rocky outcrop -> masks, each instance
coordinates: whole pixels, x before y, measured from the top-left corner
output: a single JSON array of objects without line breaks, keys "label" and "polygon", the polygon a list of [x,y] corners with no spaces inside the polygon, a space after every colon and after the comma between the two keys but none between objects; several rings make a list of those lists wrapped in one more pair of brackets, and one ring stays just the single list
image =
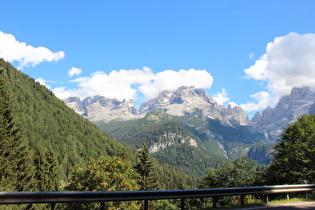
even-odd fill
[{"label": "rocky outcrop", "polygon": [[190,146],[197,147],[197,143],[196,140],[189,136],[183,136],[176,133],[172,133],[166,132],[164,134],[159,137],[159,142],[154,143],[149,146],[148,149],[150,153],[153,153],[166,148],[174,144],[189,144]]}]

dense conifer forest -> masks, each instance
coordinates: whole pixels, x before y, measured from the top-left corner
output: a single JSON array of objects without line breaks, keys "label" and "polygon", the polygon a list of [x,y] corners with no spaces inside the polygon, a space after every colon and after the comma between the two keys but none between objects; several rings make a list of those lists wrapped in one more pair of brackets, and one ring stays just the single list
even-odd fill
[{"label": "dense conifer forest", "polygon": [[[164,145],[166,148],[152,152],[152,156],[161,161],[169,164],[188,174],[198,177],[206,175],[211,167],[215,167],[219,164],[224,162],[227,159],[212,153],[204,148],[190,145],[189,139],[197,139],[199,145],[201,140],[192,135],[183,125],[167,117],[163,118],[151,117],[159,111],[152,111],[144,119],[121,122],[115,122],[104,124],[97,124],[97,126],[109,133],[116,139],[121,142],[132,146],[136,148],[140,148],[144,140],[149,145]],[[159,120],[150,120],[150,118],[157,119]]]}]

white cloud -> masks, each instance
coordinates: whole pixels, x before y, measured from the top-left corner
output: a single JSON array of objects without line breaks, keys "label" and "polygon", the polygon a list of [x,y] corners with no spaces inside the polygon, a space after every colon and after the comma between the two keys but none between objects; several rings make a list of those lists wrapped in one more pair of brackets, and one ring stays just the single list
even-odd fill
[{"label": "white cloud", "polygon": [[56,87],[58,88],[54,88],[53,91],[54,94],[61,99],[65,99],[71,96],[72,96],[71,93],[73,91],[69,90],[66,90],[66,87]]},{"label": "white cloud", "polygon": [[236,106],[240,106],[234,102],[229,102],[228,104],[233,108]]},{"label": "white cloud", "polygon": [[175,91],[178,87],[185,86],[193,86],[203,88],[210,88],[213,82],[213,78],[210,73],[205,70],[200,70],[191,69],[187,70],[178,70],[180,71],[166,70],[155,74],[150,83],[143,84],[139,88],[145,97],[147,99],[151,99],[157,96],[159,92],[164,91],[162,90]]},{"label": "white cloud", "polygon": [[41,78],[39,78],[34,81],[41,83],[39,84],[46,86],[49,90],[51,87],[47,84],[46,83],[45,79]]},{"label": "white cloud", "polygon": [[82,69],[79,69],[75,67],[70,67],[72,68],[68,70],[68,75],[71,77],[75,75],[80,75],[82,73]]},{"label": "white cloud", "polygon": [[53,53],[48,49],[44,47],[34,47],[23,42],[17,41],[14,36],[10,34],[6,34],[0,31],[0,57],[7,61],[11,62],[18,61],[18,70],[28,66],[35,66],[40,63],[46,61],[50,62],[53,61],[57,61],[64,58],[64,52],[62,51],[57,52]]},{"label": "white cloud", "polygon": [[231,99],[228,96],[228,94],[225,88],[222,88],[222,92],[220,93],[215,94],[214,93],[213,98],[218,104],[223,105]]},{"label": "white cloud", "polygon": [[213,76],[205,70],[197,70],[193,69],[176,71],[170,70],[163,71],[155,74],[149,67],[145,67],[141,70],[137,69],[113,71],[108,74],[100,71],[94,73],[89,77],[81,77],[71,81],[72,82],[77,83],[78,88],[75,89],[57,88],[53,90],[56,96],[60,98],[66,98],[70,96],[77,96],[84,98],[89,96],[100,95],[110,98],[115,98],[119,100],[128,99],[140,100],[138,99],[147,100],[156,97],[161,91],[166,90],[173,91],[182,86],[194,86],[200,88],[210,88],[213,82]]},{"label": "white cloud", "polygon": [[250,96],[257,101],[259,102],[257,103],[250,102],[245,104],[241,104],[240,107],[245,111],[249,112],[258,110],[263,109],[264,109],[268,106],[272,106],[275,105],[274,98],[269,92],[263,91],[261,91],[252,95]]},{"label": "white cloud", "polygon": [[281,97],[289,94],[293,87],[310,86],[311,89],[315,90],[315,34],[300,34],[292,32],[284,36],[275,38],[273,42],[268,43],[266,49],[266,53],[260,57],[260,59],[256,61],[254,65],[244,70],[247,78],[263,81],[267,83],[266,89],[268,92],[269,96],[261,97],[254,97],[258,102],[256,106],[248,104],[247,109],[257,110],[259,107],[267,105],[274,105],[279,99]]}]

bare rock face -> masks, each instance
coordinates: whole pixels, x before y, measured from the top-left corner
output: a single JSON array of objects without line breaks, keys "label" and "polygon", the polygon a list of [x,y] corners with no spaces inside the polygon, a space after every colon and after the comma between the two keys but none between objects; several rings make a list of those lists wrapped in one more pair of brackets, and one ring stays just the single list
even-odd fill
[{"label": "bare rock face", "polygon": [[246,125],[249,123],[248,117],[247,115],[241,107],[236,106],[232,108],[233,107],[229,104],[226,109],[227,110],[223,113],[223,117],[233,124]]},{"label": "bare rock face", "polygon": [[246,113],[239,107],[234,107],[228,106],[226,109],[223,105],[218,105],[214,100],[214,99],[207,95],[204,89],[199,89],[192,86],[188,87],[183,86],[179,88],[174,92],[164,91],[159,94],[157,98],[143,103],[139,111],[142,114],[156,109],[161,108],[168,114],[176,116],[185,116],[189,118],[197,116],[208,117],[214,119],[220,119],[229,123],[246,124],[249,122]]},{"label": "bare rock face", "polygon": [[301,116],[309,113],[311,107],[315,100],[315,93],[312,92],[309,87],[303,87],[301,88],[293,88],[290,95],[282,97],[279,101],[275,108],[267,107],[262,113],[261,117],[256,113],[251,121],[251,125],[253,126],[258,130],[264,132],[267,137],[272,140],[275,140],[280,137],[284,127],[288,126],[288,124],[293,122],[297,120]]},{"label": "bare rock face", "polygon": [[132,100],[127,100],[119,101],[115,99],[109,99],[102,96],[96,96],[92,98],[86,98],[86,99],[82,101],[86,111],[86,115],[88,119],[95,123],[98,122],[102,121],[103,122],[107,122],[118,119],[121,120],[128,120],[140,118],[140,117],[136,108]]},{"label": "bare rock face", "polygon": [[[123,120],[127,120],[136,119],[141,117],[138,112],[132,100],[127,100],[119,101],[115,99],[109,99],[103,96],[95,96],[93,97],[89,97],[85,98],[82,102],[82,104],[80,100],[74,100],[66,99],[65,102],[68,106],[72,108],[78,113],[87,117],[91,121],[95,123],[100,121],[104,122],[108,122],[117,119]],[[82,107],[80,112],[76,107]]]},{"label": "bare rock face", "polygon": [[262,117],[260,113],[260,112],[257,111],[253,117],[251,121],[252,124],[259,124],[259,126],[262,122]]},{"label": "bare rock face", "polygon": [[217,104],[215,100],[206,94],[205,90],[193,87],[186,87],[185,86],[178,88],[175,92],[165,91],[161,92],[158,97],[142,104],[138,112],[132,100],[127,100],[119,101],[115,99],[109,99],[103,96],[86,97],[81,103],[79,97],[72,97],[65,100],[65,103],[72,108],[78,113],[86,117],[94,123],[101,122],[108,122],[114,120],[128,120],[140,118],[145,116],[145,114],[151,111],[160,109],[164,110],[167,114],[175,116],[184,116],[188,118],[193,118],[199,116],[204,118],[219,119],[227,123],[241,125],[247,125],[249,122],[247,115],[239,106],[232,107],[230,104],[226,109],[224,106]]},{"label": "bare rock face", "polygon": [[289,106],[289,110],[292,110],[293,114],[293,120],[295,120],[302,115],[308,113],[311,107],[315,100],[315,93],[312,92],[309,87],[305,87],[303,88],[293,88],[291,94],[290,102]]},{"label": "bare rock face", "polygon": [[273,121],[274,117],[274,109],[269,106],[267,106],[267,107],[262,113],[262,121],[265,123],[269,123]]},{"label": "bare rock face", "polygon": [[63,101],[67,104],[67,106],[71,108],[76,112],[81,115],[83,115],[85,112],[83,105],[81,102],[80,98],[78,97],[70,97]]},{"label": "bare rock face", "polygon": [[153,144],[148,147],[149,152],[152,153],[156,152],[160,150],[168,147],[174,144],[183,144],[188,143],[190,146],[197,147],[197,143],[196,140],[188,136],[183,136],[179,134],[167,132],[166,132],[159,137],[159,142]]}]

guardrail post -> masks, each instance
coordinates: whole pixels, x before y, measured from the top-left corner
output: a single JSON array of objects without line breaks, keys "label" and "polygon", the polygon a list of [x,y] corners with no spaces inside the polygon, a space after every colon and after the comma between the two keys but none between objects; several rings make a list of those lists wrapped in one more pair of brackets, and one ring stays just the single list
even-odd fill
[{"label": "guardrail post", "polygon": [[148,205],[149,207],[148,203],[148,200],[144,200],[144,210],[148,210]]},{"label": "guardrail post", "polygon": [[105,202],[103,201],[101,202],[100,203],[100,210],[105,210]]},{"label": "guardrail post", "polygon": [[265,199],[266,203],[269,203],[269,199],[268,194],[265,194]]},{"label": "guardrail post", "polygon": [[218,197],[214,196],[216,197],[213,197],[213,208],[216,208],[217,206]]},{"label": "guardrail post", "polygon": [[181,198],[181,210],[184,210],[185,208],[185,199],[183,198]]},{"label": "guardrail post", "polygon": [[244,195],[240,195],[240,199],[242,207],[244,204],[245,196]]}]

